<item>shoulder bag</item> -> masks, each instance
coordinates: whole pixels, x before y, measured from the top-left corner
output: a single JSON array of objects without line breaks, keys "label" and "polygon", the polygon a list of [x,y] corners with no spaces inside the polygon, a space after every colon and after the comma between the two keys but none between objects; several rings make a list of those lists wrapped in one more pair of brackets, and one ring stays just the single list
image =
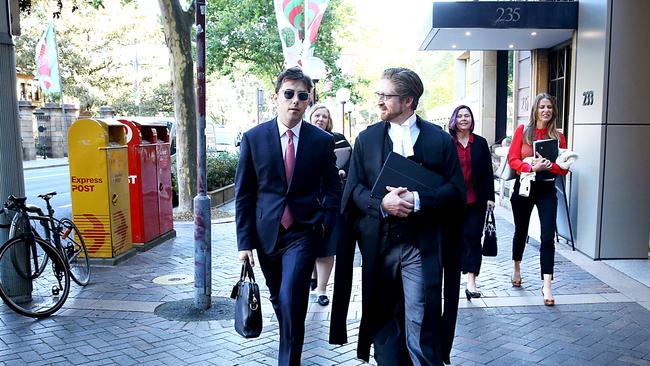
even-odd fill
[{"label": "shoulder bag", "polygon": [[502,180],[506,181],[514,179],[517,177],[516,171],[510,167],[510,166],[507,159],[503,159],[499,167],[498,167],[495,175]]},{"label": "shoulder bag", "polygon": [[247,260],[242,266],[240,279],[234,286],[230,297],[236,300],[235,307],[235,329],[237,333],[246,338],[254,338],[259,336],[262,331],[262,313],[261,308],[259,287],[255,280],[252,268]]}]

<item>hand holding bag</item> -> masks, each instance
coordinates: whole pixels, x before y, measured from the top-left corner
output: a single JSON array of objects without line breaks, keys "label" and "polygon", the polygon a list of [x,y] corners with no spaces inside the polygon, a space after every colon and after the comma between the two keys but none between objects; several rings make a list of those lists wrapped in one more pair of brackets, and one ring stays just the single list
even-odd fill
[{"label": "hand holding bag", "polygon": [[493,211],[492,209],[488,209],[485,222],[485,227],[484,231],[483,244],[482,252],[483,256],[488,256],[492,257],[497,256],[497,246],[496,225]]},{"label": "hand holding bag", "polygon": [[[235,285],[231,294],[231,298],[236,299],[235,308],[235,331],[245,338],[254,338],[260,336],[262,329],[262,315],[261,308],[259,287],[255,280],[252,268],[247,260],[242,266],[240,279]],[[245,280],[247,276],[249,280]]]}]

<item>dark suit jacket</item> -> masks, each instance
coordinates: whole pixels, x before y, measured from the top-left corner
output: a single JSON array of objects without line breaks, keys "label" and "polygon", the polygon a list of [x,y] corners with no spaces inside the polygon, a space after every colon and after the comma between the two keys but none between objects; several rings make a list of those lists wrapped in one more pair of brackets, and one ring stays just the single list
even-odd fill
[{"label": "dark suit jacket", "polygon": [[474,140],[470,148],[472,176],[472,182],[478,203],[485,206],[488,200],[493,201],[495,200],[494,188],[494,174],[492,166],[491,154],[486,140],[479,135],[473,134]]},{"label": "dark suit jacket", "polygon": [[236,221],[238,250],[247,250],[258,249],[268,254],[274,251],[284,207],[288,204],[295,222],[314,226],[318,225],[333,226],[340,205],[341,185],[335,164],[334,141],[331,135],[308,123],[303,121],[300,131],[293,177],[289,187],[286,179],[280,138],[276,118],[257,126],[244,133],[242,138],[240,156],[235,178]]},{"label": "dark suit jacket", "polygon": [[[447,246],[460,248],[462,233],[462,212],[464,205],[465,187],[456,148],[450,136],[438,127],[418,117],[416,122],[420,130],[418,141],[422,147],[425,167],[445,177],[447,181],[436,189],[429,191],[418,191],[422,208],[410,218],[417,227],[417,243],[421,251],[423,275],[425,283],[425,315],[422,327],[422,339],[430,339],[422,345],[425,352],[434,352],[442,359],[447,347],[444,341],[449,337],[440,315],[442,311],[441,304],[442,273],[446,265],[444,255]],[[362,276],[362,316],[358,340],[357,357],[368,361],[370,346],[374,334],[386,315],[387,309],[382,308],[382,298],[394,295],[382,292],[382,284],[375,281],[381,248],[383,244],[381,230],[384,221],[380,212],[381,199],[371,197],[371,189],[390,150],[385,148],[387,122],[380,122],[370,126],[360,134],[355,143],[350,170],[342,201],[343,210],[355,219],[354,228],[363,259]],[[347,286],[348,281],[339,281],[338,276],[335,281],[335,293],[333,304],[341,303],[346,291],[337,291],[337,286]],[[456,277],[460,280],[459,258],[454,257],[449,266]],[[345,334],[330,333],[330,340],[336,343],[347,340]],[[334,312],[340,311],[338,307],[333,308],[332,320],[342,321],[346,316]],[[448,299],[445,285],[445,311],[448,306],[453,307],[453,296]],[[345,327],[332,323],[332,332],[345,332]],[[455,285],[456,301],[459,287]]]}]

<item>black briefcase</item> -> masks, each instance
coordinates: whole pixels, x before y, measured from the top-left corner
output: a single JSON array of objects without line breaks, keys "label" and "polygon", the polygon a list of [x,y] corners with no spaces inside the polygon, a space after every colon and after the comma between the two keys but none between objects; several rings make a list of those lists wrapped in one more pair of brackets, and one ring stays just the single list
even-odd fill
[{"label": "black briefcase", "polygon": [[230,297],[236,300],[235,307],[235,331],[245,338],[254,338],[259,336],[262,331],[262,316],[259,287],[255,280],[252,268],[247,260],[242,266],[240,279],[234,286]]}]

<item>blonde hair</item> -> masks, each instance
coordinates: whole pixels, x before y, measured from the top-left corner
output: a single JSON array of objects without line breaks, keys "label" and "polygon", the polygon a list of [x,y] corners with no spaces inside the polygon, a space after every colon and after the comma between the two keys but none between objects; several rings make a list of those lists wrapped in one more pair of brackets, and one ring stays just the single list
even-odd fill
[{"label": "blonde hair", "polygon": [[333,122],[329,108],[323,104],[317,104],[312,107],[309,117],[310,124],[311,122],[312,124],[312,117],[315,112],[320,109],[326,109],[328,113],[328,121],[327,125],[325,129],[327,132],[331,132],[333,128]]},{"label": "blonde hair", "polygon": [[535,135],[535,130],[537,123],[537,112],[540,104],[543,99],[546,99],[550,101],[552,106],[553,116],[546,126],[548,137],[552,139],[559,139],[559,134],[556,127],[556,124],[558,112],[556,98],[547,93],[540,93],[535,97],[531,111],[528,124],[524,130],[524,142],[529,145],[532,145]]}]

